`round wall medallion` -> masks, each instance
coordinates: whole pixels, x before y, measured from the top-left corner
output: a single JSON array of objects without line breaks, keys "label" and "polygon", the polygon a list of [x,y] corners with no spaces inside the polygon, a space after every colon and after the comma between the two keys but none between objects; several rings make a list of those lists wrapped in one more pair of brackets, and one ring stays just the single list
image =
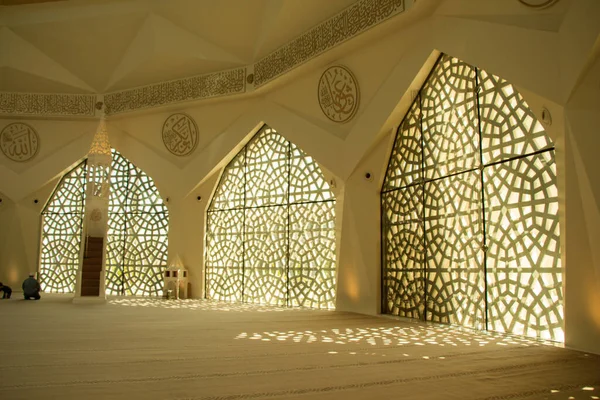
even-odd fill
[{"label": "round wall medallion", "polygon": [[31,159],[37,154],[39,147],[39,138],[37,133],[34,128],[24,123],[13,123],[6,126],[0,134],[0,147],[3,153],[10,159],[14,161],[21,162],[27,161]]},{"label": "round wall medallion", "polygon": [[165,147],[173,154],[179,156],[189,155],[196,148],[198,141],[198,129],[194,120],[186,114],[180,113],[169,116],[163,125],[162,136]]},{"label": "round wall medallion", "polygon": [[102,218],[102,212],[100,209],[96,208],[91,212],[91,213],[90,217],[91,221],[96,222],[100,221]]},{"label": "round wall medallion", "polygon": [[318,87],[318,98],[320,106],[324,114],[331,120],[335,122],[347,122],[353,117],[357,110],[359,105],[359,87],[356,79],[352,73],[346,68],[342,66],[332,66],[323,73],[320,79]]},{"label": "round wall medallion", "polygon": [[542,8],[549,7],[559,1],[557,0],[517,0],[521,3],[529,7],[536,8]]}]

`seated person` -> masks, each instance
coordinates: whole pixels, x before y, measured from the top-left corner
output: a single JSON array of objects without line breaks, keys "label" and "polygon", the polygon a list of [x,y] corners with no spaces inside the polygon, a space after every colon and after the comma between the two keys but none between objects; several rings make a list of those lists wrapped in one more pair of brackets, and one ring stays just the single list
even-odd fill
[{"label": "seated person", "polygon": [[34,278],[34,274],[30,274],[28,278],[23,282],[22,287],[25,300],[28,300],[32,298],[36,300],[40,300],[40,295],[39,293],[41,289],[39,282]]},{"label": "seated person", "polygon": [[10,287],[3,285],[1,281],[0,284],[0,291],[4,292],[2,298],[5,299],[10,299],[12,291]]}]

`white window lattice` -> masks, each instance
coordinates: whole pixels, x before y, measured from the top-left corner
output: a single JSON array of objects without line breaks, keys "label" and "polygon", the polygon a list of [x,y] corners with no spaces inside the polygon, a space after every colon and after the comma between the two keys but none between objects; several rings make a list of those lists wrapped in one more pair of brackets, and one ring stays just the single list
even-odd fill
[{"label": "white window lattice", "polygon": [[505,80],[446,55],[442,54],[399,128],[382,189],[383,311],[390,314],[559,341],[564,341],[562,280],[554,145],[521,95]]},{"label": "white window lattice", "polygon": [[228,301],[319,308],[334,308],[336,280],[335,223],[335,198],[317,163],[309,156],[269,127],[264,127],[238,154],[225,169],[207,214],[206,259],[206,292],[208,298]]},{"label": "white window lattice", "polygon": [[[113,149],[107,245],[106,280],[106,294],[125,295],[157,296],[162,294],[162,273],[166,267],[168,238],[168,212],[151,178]],[[75,279],[78,267],[88,169],[85,161],[63,176],[42,214],[42,240],[40,260],[40,284],[45,292],[69,293],[75,291]]]}]

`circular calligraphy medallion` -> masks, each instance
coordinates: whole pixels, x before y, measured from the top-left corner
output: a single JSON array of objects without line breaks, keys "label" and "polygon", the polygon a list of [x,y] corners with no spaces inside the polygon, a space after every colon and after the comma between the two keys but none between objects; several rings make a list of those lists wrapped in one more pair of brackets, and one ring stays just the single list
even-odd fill
[{"label": "circular calligraphy medallion", "polygon": [[37,154],[39,147],[39,138],[37,133],[34,128],[24,123],[12,123],[3,128],[0,134],[0,147],[3,153],[10,159],[14,161],[21,162],[29,161],[31,159]]},{"label": "circular calligraphy medallion", "polygon": [[324,114],[331,120],[335,122],[347,122],[353,117],[357,110],[359,105],[359,87],[356,79],[352,73],[346,68],[342,66],[332,66],[323,73],[320,79],[318,87],[318,98],[320,106]]},{"label": "circular calligraphy medallion", "polygon": [[163,126],[162,133],[163,143],[168,150],[175,155],[180,156],[186,156],[193,152],[197,145],[198,141],[198,128],[194,120],[186,114],[178,113],[168,117]]},{"label": "circular calligraphy medallion", "polygon": [[527,6],[534,8],[543,8],[548,7],[556,3],[559,0],[517,0],[521,3]]},{"label": "circular calligraphy medallion", "polygon": [[102,218],[102,212],[100,209],[96,208],[91,213],[90,217],[91,221],[96,222],[100,221]]}]

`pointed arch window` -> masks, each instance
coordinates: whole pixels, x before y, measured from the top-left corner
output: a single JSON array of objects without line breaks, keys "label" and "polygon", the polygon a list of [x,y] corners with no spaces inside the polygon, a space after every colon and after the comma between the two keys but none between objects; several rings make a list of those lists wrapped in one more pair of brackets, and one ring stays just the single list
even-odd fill
[{"label": "pointed arch window", "polygon": [[208,298],[228,301],[319,308],[334,308],[336,280],[335,198],[318,164],[309,156],[270,127],[264,126],[225,168],[207,213],[206,260],[206,294]]},{"label": "pointed arch window", "polygon": [[554,145],[542,126],[517,90],[505,80],[447,55],[442,54],[398,129],[381,194],[382,214],[383,289],[382,308],[384,313],[559,341],[563,341],[563,296]]},{"label": "pointed arch window", "polygon": [[[168,212],[152,179],[114,149],[112,153],[111,192],[109,203],[109,214],[107,244],[106,277],[106,294],[115,295],[131,295],[154,296],[162,295],[162,272],[166,268],[168,237]],[[42,233],[40,263],[40,284],[45,292],[71,293],[75,291],[75,279],[78,267],[82,233],[88,165],[85,161],[63,176],[42,213]]]}]

